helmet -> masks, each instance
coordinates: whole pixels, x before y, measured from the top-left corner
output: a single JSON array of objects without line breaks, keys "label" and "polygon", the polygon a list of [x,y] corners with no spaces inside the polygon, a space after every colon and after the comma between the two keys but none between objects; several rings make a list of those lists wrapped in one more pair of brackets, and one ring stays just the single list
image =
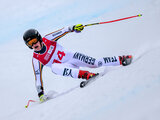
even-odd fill
[{"label": "helmet", "polygon": [[23,36],[23,39],[26,45],[31,49],[33,48],[29,46],[26,44],[31,40],[35,38],[37,38],[38,42],[39,40],[41,44],[42,40],[42,38],[38,31],[34,29],[30,29],[26,31]]}]

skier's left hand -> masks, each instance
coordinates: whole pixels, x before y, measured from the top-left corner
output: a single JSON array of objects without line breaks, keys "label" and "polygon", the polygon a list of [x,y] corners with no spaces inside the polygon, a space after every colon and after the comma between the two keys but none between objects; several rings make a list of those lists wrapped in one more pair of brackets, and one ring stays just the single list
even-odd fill
[{"label": "skier's left hand", "polygon": [[40,102],[43,102],[47,100],[48,99],[47,95],[42,95],[38,98],[40,98]]},{"label": "skier's left hand", "polygon": [[78,25],[73,26],[73,30],[76,32],[81,32],[84,28],[85,27],[81,24],[76,24]]}]

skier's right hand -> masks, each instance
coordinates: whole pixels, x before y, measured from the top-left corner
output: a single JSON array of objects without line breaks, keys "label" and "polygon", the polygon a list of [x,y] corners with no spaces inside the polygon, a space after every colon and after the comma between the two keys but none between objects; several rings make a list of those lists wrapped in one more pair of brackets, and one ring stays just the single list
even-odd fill
[{"label": "skier's right hand", "polygon": [[48,97],[46,96],[48,95],[42,95],[39,97],[40,101],[41,102],[42,102],[46,101]]},{"label": "skier's right hand", "polygon": [[73,30],[76,32],[81,32],[84,28],[85,27],[81,24],[78,24],[73,26]]}]

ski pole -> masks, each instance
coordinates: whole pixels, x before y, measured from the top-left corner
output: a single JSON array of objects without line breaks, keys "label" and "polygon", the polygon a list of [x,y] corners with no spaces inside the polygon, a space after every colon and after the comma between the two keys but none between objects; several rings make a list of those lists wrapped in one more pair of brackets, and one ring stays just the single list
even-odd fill
[{"label": "ski pole", "polygon": [[28,108],[30,104],[30,102],[38,102],[34,100],[28,100],[28,102],[26,106],[24,107],[27,108]]},{"label": "ski pole", "polygon": [[138,14],[138,15],[127,17],[114,20],[103,22],[101,22],[89,24],[84,25],[84,27],[95,25],[103,24],[115,22],[124,20],[133,18],[137,17],[141,17],[142,15],[143,14]]}]

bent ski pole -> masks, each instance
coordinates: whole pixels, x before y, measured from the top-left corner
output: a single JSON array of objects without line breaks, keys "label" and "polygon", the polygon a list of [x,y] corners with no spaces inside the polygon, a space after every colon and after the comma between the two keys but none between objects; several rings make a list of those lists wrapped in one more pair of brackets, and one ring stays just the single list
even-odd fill
[{"label": "bent ski pole", "polygon": [[31,102],[37,102],[39,101],[32,100],[28,100],[28,102],[26,106],[24,107],[27,108],[28,108]]},{"label": "bent ski pole", "polygon": [[137,17],[141,17],[143,15],[141,14],[133,16],[132,16],[118,19],[104,22],[101,22],[89,24],[84,25],[84,27],[95,25],[103,24],[115,22],[124,20],[133,18]]}]

